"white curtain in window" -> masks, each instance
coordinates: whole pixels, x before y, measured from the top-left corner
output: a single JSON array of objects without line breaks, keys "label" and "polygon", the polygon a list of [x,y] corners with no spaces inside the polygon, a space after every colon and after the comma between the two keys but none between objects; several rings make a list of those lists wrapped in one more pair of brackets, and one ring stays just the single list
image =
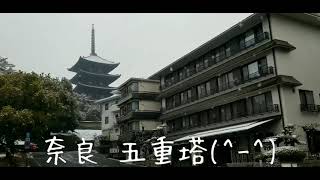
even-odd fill
[{"label": "white curtain in window", "polygon": [[260,76],[258,66],[258,62],[255,62],[248,65],[249,78],[252,78]]}]

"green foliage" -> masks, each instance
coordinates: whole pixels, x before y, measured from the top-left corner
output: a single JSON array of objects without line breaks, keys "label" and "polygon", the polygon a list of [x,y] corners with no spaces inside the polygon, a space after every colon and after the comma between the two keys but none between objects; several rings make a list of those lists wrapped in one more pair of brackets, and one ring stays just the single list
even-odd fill
[{"label": "green foliage", "polygon": [[[282,162],[301,162],[306,157],[306,153],[302,150],[298,148],[291,146],[283,146],[279,147],[276,147],[275,152],[275,158],[279,159]],[[265,152],[255,157],[256,160],[271,161],[268,159],[272,158],[272,150]]]},{"label": "green foliage", "polygon": [[[279,160],[281,162],[301,162],[306,157],[306,153],[304,150],[300,149],[294,145],[298,144],[303,144],[303,143],[299,141],[297,136],[294,134],[295,128],[293,125],[289,125],[284,128],[283,132],[271,138],[275,139],[276,143],[278,144],[283,142],[285,146],[275,147],[275,158]],[[272,157],[272,150],[269,150],[255,157],[256,160],[260,160],[267,161]]]},{"label": "green foliage", "polygon": [[15,71],[11,68],[16,67],[12,64],[8,63],[7,58],[0,57],[0,74],[2,74],[14,72]]},{"label": "green foliage", "polygon": [[80,116],[81,120],[86,121],[101,121],[101,111],[100,106],[91,101],[90,101],[88,97],[82,94],[74,93],[74,96],[76,100],[77,104],[79,108]]},{"label": "green foliage", "polygon": [[79,114],[76,101],[73,95],[71,84],[64,77],[61,81],[57,78],[53,78],[49,75],[32,73],[25,73],[20,71],[16,73],[0,75],[0,142],[4,142],[12,144],[12,141],[19,139],[24,139],[26,132],[31,132],[32,141],[42,143],[49,136],[50,132],[66,132],[70,130],[74,130],[78,125]]}]

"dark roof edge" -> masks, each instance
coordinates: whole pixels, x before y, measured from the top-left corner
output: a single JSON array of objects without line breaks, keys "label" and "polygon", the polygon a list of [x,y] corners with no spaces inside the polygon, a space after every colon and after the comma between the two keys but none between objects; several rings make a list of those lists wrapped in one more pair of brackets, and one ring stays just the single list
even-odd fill
[{"label": "dark roof edge", "polygon": [[120,89],[127,84],[132,81],[140,81],[149,82],[156,83],[160,83],[160,81],[158,80],[148,79],[140,78],[136,78],[132,77],[130,78],[123,83],[117,88]]},{"label": "dark roof edge", "polygon": [[[183,60],[186,57],[199,50],[203,47],[211,42],[215,41],[217,38],[223,36],[225,34],[238,26],[238,23],[234,25],[221,33],[208,41],[204,43],[198,47],[194,49],[190,52],[176,60],[163,68],[154,74],[149,77],[148,78],[148,79],[152,79],[156,78],[157,75],[163,71],[179,61]],[[258,15],[264,14],[266,13],[255,13],[251,15],[240,21],[241,22],[247,21],[254,17]]]}]

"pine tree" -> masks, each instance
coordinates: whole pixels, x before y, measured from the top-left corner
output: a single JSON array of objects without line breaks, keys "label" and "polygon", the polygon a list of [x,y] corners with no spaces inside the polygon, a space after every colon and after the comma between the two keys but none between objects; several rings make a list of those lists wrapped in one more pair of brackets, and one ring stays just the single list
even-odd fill
[{"label": "pine tree", "polygon": [[0,74],[2,74],[14,72],[13,67],[14,69],[15,65],[8,63],[7,58],[4,58],[0,56]]}]

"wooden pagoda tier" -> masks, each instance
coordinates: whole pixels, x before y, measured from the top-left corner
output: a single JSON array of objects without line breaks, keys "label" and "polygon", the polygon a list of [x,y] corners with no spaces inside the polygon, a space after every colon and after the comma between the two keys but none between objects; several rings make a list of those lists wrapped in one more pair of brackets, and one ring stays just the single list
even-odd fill
[{"label": "wooden pagoda tier", "polygon": [[111,92],[117,89],[113,87],[103,87],[91,85],[80,83],[79,82],[75,88],[74,87],[74,92],[76,92],[80,94],[86,94],[91,100],[95,100],[105,98],[111,96],[112,94]]},{"label": "wooden pagoda tier", "polygon": [[85,84],[98,86],[105,87],[112,83],[120,77],[120,75],[105,74],[95,73],[90,72],[80,69],[78,73],[69,81],[74,84],[78,84],[79,82],[83,82],[81,83]]},{"label": "wooden pagoda tier", "polygon": [[96,55],[91,55],[87,57],[80,57],[76,64],[74,65],[70,68],[67,70],[78,73],[79,72],[82,70],[83,71],[100,74],[107,74],[114,69],[119,65],[119,63],[115,63],[111,61],[104,59]]}]

